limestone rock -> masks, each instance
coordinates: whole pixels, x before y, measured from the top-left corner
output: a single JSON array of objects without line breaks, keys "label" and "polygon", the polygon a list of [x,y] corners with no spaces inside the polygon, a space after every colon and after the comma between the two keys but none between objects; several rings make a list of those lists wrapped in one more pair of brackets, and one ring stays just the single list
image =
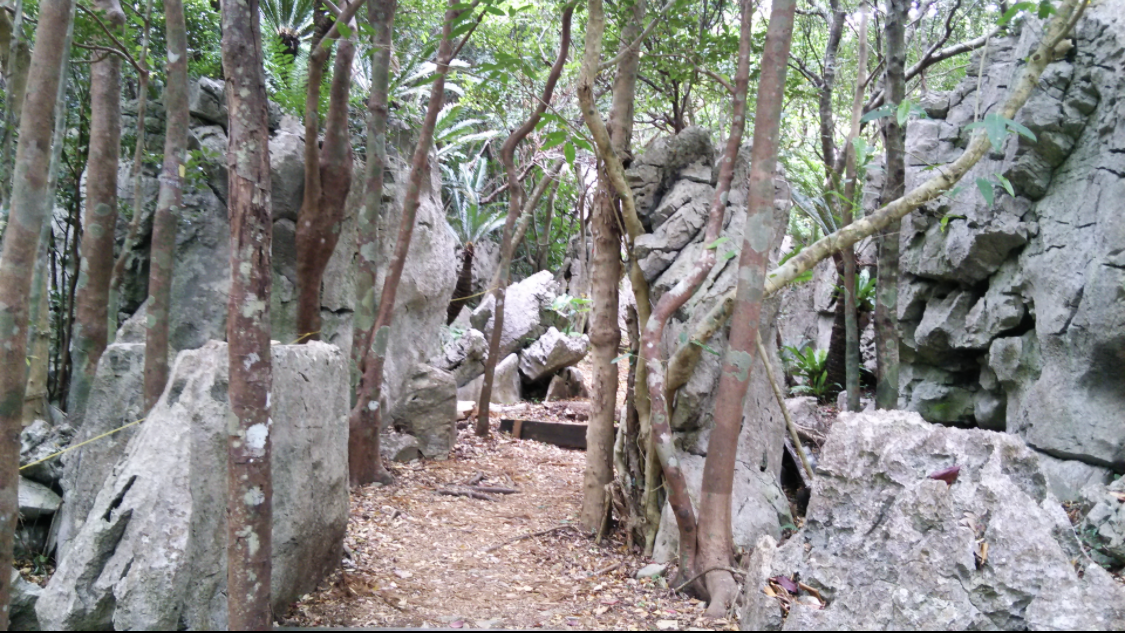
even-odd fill
[{"label": "limestone rock", "polygon": [[[35,607],[45,629],[91,630],[114,629],[226,629],[225,566],[227,429],[229,413],[226,344],[213,342],[200,349],[183,352],[177,357],[169,387],[129,445],[127,457],[115,468],[98,495],[90,513],[99,520],[85,522]],[[290,602],[312,589],[339,562],[347,519],[347,464],[340,457],[347,449],[348,380],[346,355],[334,346],[313,342],[302,346],[273,346],[272,432],[273,514],[273,573],[271,579],[274,612],[282,612]]]},{"label": "limestone rock", "polygon": [[9,631],[39,631],[40,627],[35,611],[35,605],[42,591],[40,587],[23,579],[18,570],[14,568],[11,571],[11,600],[9,618]]},{"label": "limestone rock", "polygon": [[[488,349],[488,342],[480,331],[471,328],[466,331],[462,331],[452,334],[447,330],[443,332],[443,343],[441,356],[436,360],[436,367],[453,373],[458,387],[462,387],[470,381],[483,373]],[[463,308],[462,314],[467,314]]]},{"label": "limestone rock", "polygon": [[65,446],[69,445],[74,434],[73,428],[64,423],[53,427],[45,420],[37,420],[22,430],[20,438],[21,443],[20,458],[21,476],[36,482],[52,487],[58,484],[63,474],[62,458],[47,458],[60,452]]},{"label": "limestone rock", "polygon": [[[495,371],[493,386],[490,402],[496,404],[514,404],[520,401],[522,397],[522,383],[519,372],[519,355],[511,354],[498,363]],[[479,400],[484,378],[483,374],[457,389],[457,400],[475,401]]]},{"label": "limestone rock", "polygon": [[585,378],[580,370],[574,367],[565,367],[550,380],[544,402],[590,398],[590,393]]},{"label": "limestone rock", "polygon": [[534,343],[519,354],[519,369],[524,378],[531,383],[539,382],[563,368],[576,364],[584,358],[589,346],[589,338],[585,334],[576,337],[566,335],[552,327]]},{"label": "limestone rock", "polygon": [[[503,358],[526,347],[543,335],[557,315],[549,309],[559,294],[559,285],[550,271],[542,271],[506,288],[503,322],[499,352]],[[495,298],[489,294],[471,316],[473,326],[482,332],[486,341],[491,339]]]},{"label": "limestone rock", "polygon": [[1121,478],[1107,486],[1094,484],[1083,490],[1083,496],[1096,503],[1085,518],[1083,524],[1085,528],[1094,534],[1093,538],[1099,551],[1112,557],[1117,565],[1125,564],[1125,478]]},{"label": "limestone rock", "polygon": [[452,374],[428,365],[420,364],[415,367],[403,389],[406,396],[391,410],[390,422],[395,430],[415,437],[424,456],[431,459],[446,459],[456,439],[457,397],[456,385]]},{"label": "limestone rock", "polygon": [[390,430],[381,434],[380,439],[380,453],[383,459],[400,462],[408,462],[424,458],[419,440],[413,436]]},{"label": "limestone rock", "polygon": [[45,485],[32,481],[21,476],[19,480],[18,491],[19,515],[26,520],[31,520],[52,515],[57,511],[62,501],[61,497]]},{"label": "limestone rock", "polygon": [[1059,459],[1039,452],[1040,467],[1046,476],[1049,488],[1056,498],[1063,502],[1077,501],[1083,498],[1082,492],[1089,486],[1105,486],[1111,479],[1113,472],[1106,468],[1094,466],[1080,461]]},{"label": "limestone rock", "polygon": [[[982,629],[1020,630],[1059,629],[1119,630],[1125,623],[1125,590],[1097,565],[1087,565],[1081,574],[1070,564],[1079,555],[1068,518],[1049,489],[1035,454],[1018,437],[979,430],[962,430],[928,424],[916,414],[898,411],[840,415],[824,445],[804,527],[778,548],[768,535],[758,540],[749,568],[740,625],[743,630]],[[769,576],[799,574],[801,581],[818,589],[828,604],[823,610],[796,604],[783,622],[778,602],[761,592]],[[960,466],[959,478],[951,485],[928,477],[929,473],[954,465]],[[979,563],[973,558],[981,543],[988,543],[987,559]]]}]

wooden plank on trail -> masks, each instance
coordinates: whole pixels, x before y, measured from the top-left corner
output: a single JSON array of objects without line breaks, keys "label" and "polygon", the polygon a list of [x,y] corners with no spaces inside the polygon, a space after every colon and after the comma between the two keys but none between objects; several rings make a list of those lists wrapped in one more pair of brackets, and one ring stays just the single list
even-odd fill
[{"label": "wooden plank on trail", "polygon": [[585,450],[587,425],[527,420],[501,419],[500,431],[511,434],[514,438],[535,440],[565,448]]}]

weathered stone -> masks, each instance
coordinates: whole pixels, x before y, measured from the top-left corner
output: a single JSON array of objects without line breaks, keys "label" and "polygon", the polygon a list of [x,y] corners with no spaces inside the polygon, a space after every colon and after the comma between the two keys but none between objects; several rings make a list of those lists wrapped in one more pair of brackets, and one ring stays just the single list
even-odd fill
[{"label": "weathered stone", "polygon": [[42,591],[40,587],[23,579],[18,570],[14,568],[11,571],[11,598],[9,616],[9,631],[39,631],[40,627],[35,611],[35,605]]},{"label": "weathered stone", "polygon": [[[507,288],[505,295],[504,320],[499,349],[499,354],[504,357],[531,344],[544,333],[557,315],[549,309],[559,293],[558,285],[550,271],[542,271]],[[495,298],[490,294],[473,313],[472,324],[484,334],[486,340],[490,340],[492,329]]]},{"label": "weathered stone", "polygon": [[47,486],[25,478],[21,476],[19,480],[18,493],[19,512],[21,517],[26,520],[32,520],[54,514],[58,509],[63,499]]},{"label": "weathered stone", "polygon": [[[90,514],[99,520],[84,523],[35,607],[45,629],[89,630],[114,629],[226,629],[225,568],[227,430],[229,416],[226,345],[213,341],[200,350],[184,351],[177,357],[169,386],[129,446],[127,457],[116,467],[97,497]],[[346,461],[348,397],[347,357],[336,347],[316,342],[298,346],[274,345],[272,402],[273,544],[272,604],[275,613],[312,588],[339,563],[347,518],[347,470]]]},{"label": "weathered stone", "polygon": [[1082,498],[1082,491],[1088,486],[1104,486],[1111,481],[1112,473],[1109,469],[1090,465],[1080,461],[1059,459],[1039,452],[1040,467],[1046,476],[1050,490],[1059,500],[1065,502],[1078,500]]},{"label": "weathered stone", "polygon": [[662,577],[669,566],[655,563],[653,563],[641,568],[635,573],[634,577],[638,579],[657,578]]},{"label": "weathered stone", "polygon": [[[497,404],[513,404],[519,402],[522,397],[522,383],[519,372],[519,357],[515,354],[511,354],[498,363],[495,371],[493,386],[490,402]],[[484,376],[480,375],[457,390],[457,400],[464,400],[479,401]]]},{"label": "weathered stone", "polygon": [[209,123],[226,126],[229,118],[225,96],[225,86],[221,80],[206,78],[200,78],[199,80],[190,82],[188,88],[189,112],[195,117]]},{"label": "weathered stone", "polygon": [[[1069,629],[1116,630],[1125,625],[1125,590],[1097,565],[1088,565],[1079,573],[1070,563],[1080,553],[1067,517],[1049,489],[1034,452],[1012,435],[931,425],[912,412],[841,414],[824,445],[804,527],[779,548],[768,536],[758,541],[749,566],[740,625],[745,630],[874,630]],[[795,604],[783,621],[779,602],[761,592],[769,576],[794,576],[818,590],[828,605],[822,609]],[[959,478],[951,485],[927,476],[951,465],[960,465]],[[973,559],[985,542],[989,545],[986,560]]]},{"label": "weathered stone", "polygon": [[661,137],[653,141],[626,171],[626,179],[633,190],[637,212],[648,229],[654,224],[649,216],[675,181],[681,177],[681,172],[687,169],[690,181],[698,178],[694,169],[699,166],[708,167],[713,164],[715,152],[709,131],[704,128],[694,126],[685,129],[675,136]]},{"label": "weathered stone", "polygon": [[[436,362],[437,367],[453,373],[458,387],[462,387],[474,378],[483,374],[488,348],[488,342],[482,333],[474,328],[452,334],[448,331],[443,332],[444,341],[441,355]],[[464,309],[462,315],[468,314]]]},{"label": "weathered stone", "polygon": [[122,427],[141,420],[144,415],[144,344],[119,342],[108,346],[99,361],[85,413],[73,442],[77,444],[116,430],[122,430],[62,455],[63,473],[60,483],[66,501],[57,520],[57,545],[61,558],[69,549],[71,540],[81,528],[95,502],[95,498],[115,466],[126,453],[126,448],[141,426]]},{"label": "weathered stone", "polygon": [[585,378],[580,370],[574,367],[565,367],[550,380],[544,402],[559,401],[590,398],[590,395]]},{"label": "weathered stone", "polygon": [[391,430],[388,430],[380,435],[380,454],[384,459],[399,462],[407,462],[420,459],[424,457],[419,441],[416,437]]},{"label": "weathered stone", "polygon": [[52,487],[58,484],[63,474],[62,459],[53,456],[62,451],[64,447],[70,444],[75,431],[67,424],[60,424],[54,428],[45,420],[37,420],[21,431],[20,474],[30,480]]},{"label": "weathered stone", "polygon": [[584,358],[589,346],[589,337],[584,334],[578,337],[565,335],[552,327],[534,343],[519,354],[519,369],[524,378],[531,383],[539,382],[563,368],[576,364]]},{"label": "weathered stone", "polygon": [[1095,504],[1083,521],[1085,531],[1093,533],[1094,544],[1099,551],[1113,558],[1118,565],[1125,564],[1125,478],[1120,478],[1107,486],[1094,484],[1083,490],[1083,495],[1095,502]]},{"label": "weathered stone", "polygon": [[421,453],[429,459],[446,459],[456,439],[456,417],[457,388],[452,373],[427,365],[417,365],[403,388],[405,396],[391,411],[389,423],[396,431],[414,436],[418,440]]}]

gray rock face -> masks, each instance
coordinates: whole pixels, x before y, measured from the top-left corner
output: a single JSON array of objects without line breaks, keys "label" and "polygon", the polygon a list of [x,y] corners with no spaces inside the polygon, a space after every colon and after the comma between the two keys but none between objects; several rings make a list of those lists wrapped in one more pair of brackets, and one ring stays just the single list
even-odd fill
[{"label": "gray rock face", "polygon": [[70,443],[74,433],[73,428],[66,424],[59,424],[56,428],[43,420],[36,420],[22,430],[20,438],[21,443],[20,458],[21,476],[48,486],[54,486],[59,483],[63,473],[61,460],[57,458],[41,461],[57,453]]},{"label": "gray rock face", "polygon": [[574,367],[566,367],[550,380],[544,402],[589,398],[590,396],[585,377],[580,370]]},{"label": "gray rock face", "polygon": [[[141,419],[144,414],[144,343],[119,342],[107,346],[98,365],[83,421],[74,437],[76,444],[115,430]],[[120,459],[125,455],[127,445],[141,427],[132,426],[62,455],[63,475],[60,482],[66,501],[57,520],[57,541],[60,557],[68,551],[71,540],[86,520],[98,493]]]},{"label": "gray rock face", "polygon": [[519,369],[526,381],[532,383],[541,381],[563,368],[576,364],[584,358],[589,346],[589,338],[584,334],[577,337],[565,335],[552,326],[547,332],[534,343],[519,354]]},{"label": "gray rock face", "polygon": [[457,333],[456,337],[448,331],[443,331],[443,341],[442,354],[435,363],[440,369],[453,372],[458,388],[463,386],[483,373],[487,356],[488,342],[479,330],[471,329]]},{"label": "gray rock face", "polygon": [[23,579],[18,570],[14,568],[11,571],[11,600],[9,618],[9,631],[39,631],[40,627],[35,611],[35,605],[42,591],[40,587]]},{"label": "gray rock face", "polygon": [[1120,565],[1125,564],[1125,477],[1112,483],[1108,486],[1093,484],[1083,491],[1083,496],[1094,502],[1094,506],[1084,519],[1084,528],[1093,535],[1093,539],[1099,553],[1107,555],[1112,559],[1112,564]]},{"label": "gray rock face", "polygon": [[417,365],[403,386],[404,396],[391,411],[390,423],[396,432],[413,436],[418,439],[420,452],[429,459],[446,459],[456,439],[456,385],[452,373],[427,365]]},{"label": "gray rock face", "polygon": [[[1125,348],[1125,178],[1125,102],[1115,96],[1125,92],[1125,65],[1105,61],[1120,59],[1125,42],[1125,25],[1116,6],[1091,6],[1077,26],[1078,52],[1074,62],[1058,61],[1049,65],[1030,100],[1015,118],[1037,135],[1035,142],[1014,134],[966,175],[963,189],[951,200],[935,201],[904,219],[901,234],[902,255],[899,315],[902,327],[902,404],[918,410],[928,419],[1016,432],[1037,451],[1125,472],[1125,382],[1119,379]],[[1031,23],[1016,36],[991,40],[984,77],[976,77],[980,53],[969,62],[969,76],[952,93],[927,97],[932,118],[909,123],[908,189],[931,175],[930,168],[953,161],[971,133],[965,130],[979,104],[980,113],[995,111],[1041,30]],[[999,173],[1011,180],[1015,197],[996,187],[996,202],[989,207],[973,182],[979,177],[993,181]],[[951,218],[943,231],[940,217]]]},{"label": "gray rock face", "polygon": [[[226,629],[225,566],[227,423],[229,415],[226,344],[213,342],[201,349],[182,352],[177,358],[170,385],[129,446],[127,457],[115,468],[98,495],[90,513],[98,520],[85,522],[35,608],[45,629],[89,630],[114,629]],[[347,448],[348,379],[347,358],[338,348],[315,342],[302,346],[273,346],[272,434],[273,510],[273,607],[276,612],[317,584],[339,561],[347,519],[347,468],[342,456]]]},{"label": "gray rock face", "polygon": [[[490,402],[498,404],[514,404],[520,401],[522,397],[522,382],[519,371],[520,360],[518,354],[510,354],[498,363],[495,372],[492,392]],[[465,401],[478,401],[484,378],[483,374],[457,389],[457,399]]]},{"label": "gray rock face", "polygon": [[18,488],[18,502],[20,515],[25,519],[31,520],[54,514],[58,510],[62,498],[48,487],[20,476]]},{"label": "gray rock face", "polygon": [[[688,273],[704,247],[700,216],[705,215],[713,194],[715,152],[706,130],[690,127],[675,137],[657,140],[634,162],[627,175],[636,197],[638,213],[651,231],[643,247],[647,249],[645,274],[649,281],[654,303]],[[743,431],[739,438],[738,463],[735,476],[734,521],[737,545],[750,547],[761,534],[779,534],[789,509],[778,483],[784,449],[784,419],[760,364],[751,370],[751,383],[744,405]],[[736,285],[737,257],[726,258],[740,247],[745,211],[749,148],[748,144],[738,156],[722,234],[730,240],[719,246],[720,258],[697,293],[669,320],[661,346],[667,358],[722,296]],[[692,496],[698,493],[701,470],[713,423],[711,415],[720,372],[719,356],[706,350],[688,383],[678,393],[671,422],[685,453],[680,456],[681,464],[693,464],[700,472],[688,476]],[[787,186],[777,188],[773,220],[774,234],[770,236],[774,263],[787,222],[790,205]],[[781,375],[774,328],[779,302],[774,298],[763,308],[762,333],[775,374]],[[664,557],[673,557],[677,534],[667,507],[658,536]],[[722,328],[707,345],[713,352],[723,353],[730,327]]]},{"label": "gray rock face", "polygon": [[[550,307],[559,294],[559,286],[550,271],[542,271],[508,287],[505,294],[504,319],[499,352],[504,357],[529,345],[542,336],[558,317]],[[472,326],[482,332],[486,341],[490,339],[494,320],[495,298],[490,294],[471,315]]]},{"label": "gray rock face", "polygon": [[[1125,590],[1097,565],[1089,564],[1079,573],[1070,561],[1082,558],[1067,517],[1048,487],[1036,455],[1018,437],[981,430],[961,430],[928,424],[915,413],[890,411],[840,415],[824,446],[804,527],[780,547],[768,536],[759,540],[750,561],[740,625],[743,630],[882,630],[1067,629],[1118,630],[1125,624]],[[761,591],[770,576],[798,574],[828,602],[823,610],[797,603],[783,622],[778,602]],[[954,465],[960,466],[959,478],[951,485],[928,477],[929,473]],[[979,564],[973,556],[987,542],[987,558]]]}]

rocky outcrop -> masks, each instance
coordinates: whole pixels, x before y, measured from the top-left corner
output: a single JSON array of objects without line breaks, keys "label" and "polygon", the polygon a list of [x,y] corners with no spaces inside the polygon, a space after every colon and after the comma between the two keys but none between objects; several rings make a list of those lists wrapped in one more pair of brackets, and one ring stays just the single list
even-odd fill
[{"label": "rocky outcrop", "polygon": [[[503,357],[527,347],[545,333],[550,326],[558,323],[559,315],[550,308],[560,292],[559,285],[550,271],[542,271],[506,288],[504,307],[504,320],[500,342],[499,353]],[[486,341],[490,340],[494,321],[495,297],[489,294],[470,316],[472,327],[481,331]]]},{"label": "rocky outcrop", "polygon": [[[522,400],[522,383],[519,371],[519,355],[511,354],[498,363],[495,370],[493,386],[490,402],[498,404],[514,404]],[[479,401],[484,378],[483,373],[458,389],[457,398],[464,401]]]},{"label": "rocky outcrop", "polygon": [[[1015,119],[1035,134],[1036,141],[1013,134],[966,175],[959,193],[933,202],[903,219],[901,237],[903,274],[898,294],[902,333],[902,405],[920,412],[929,420],[1015,432],[1035,449],[1062,459],[1076,459],[1097,467],[1125,472],[1125,383],[1118,377],[1125,352],[1125,134],[1125,102],[1116,97],[1125,91],[1125,25],[1116,6],[1091,6],[1076,28],[1077,53],[1073,61],[1059,60],[1049,64],[1030,100]],[[934,166],[951,162],[967,141],[976,110],[984,117],[994,112],[1041,30],[1031,23],[1018,36],[992,39],[983,76],[978,77],[979,53],[968,63],[969,75],[951,94],[930,95],[924,103],[930,118],[911,120],[907,133],[908,188],[929,177]],[[1009,179],[1015,196],[994,185],[995,204],[986,203],[976,183],[998,182],[997,173]]]},{"label": "rocky outcrop", "polygon": [[1094,504],[1083,520],[1083,532],[1087,534],[1094,551],[1093,555],[1100,557],[1105,564],[1119,567],[1125,564],[1125,478],[1120,478],[1108,486],[1092,484],[1082,491],[1082,495],[1088,504]]},{"label": "rocky outcrop", "polygon": [[[636,197],[638,212],[650,233],[637,243],[654,302],[686,275],[704,247],[701,217],[705,217],[716,177],[715,151],[707,132],[700,128],[688,128],[676,136],[656,140],[638,157],[626,175]],[[760,365],[751,372],[751,384],[745,401],[743,429],[740,436],[735,481],[734,513],[745,528],[735,527],[736,545],[749,548],[761,533],[780,535],[780,526],[787,522],[788,510],[779,483],[784,447],[784,419]],[[686,338],[704,316],[736,284],[737,256],[745,214],[749,143],[738,156],[732,189],[728,197],[722,236],[730,239],[719,247],[719,260],[697,293],[669,320],[662,345],[667,358]],[[711,339],[688,383],[677,394],[671,422],[685,453],[680,456],[681,465],[696,464],[701,469],[713,423],[711,417],[720,371],[719,353],[725,348],[729,324]],[[781,375],[774,328],[779,301],[768,301],[762,316],[762,334],[775,375]],[[775,257],[786,227],[789,209],[788,186],[782,182],[778,187],[774,209],[775,235],[771,236]],[[662,559],[672,556],[675,530],[667,507],[658,537]],[[699,478],[688,473],[693,495],[698,491]]]},{"label": "rocky outcrop", "polygon": [[[915,413],[891,411],[840,415],[824,445],[804,527],[780,547],[768,536],[759,540],[750,559],[740,623],[742,630],[1029,630],[1118,630],[1125,626],[1125,589],[1097,564],[1086,564],[1068,518],[1049,489],[1035,454],[1017,436],[981,430],[964,430],[928,424]],[[821,601],[802,589],[783,620],[780,602],[763,591],[774,576],[794,578],[817,591]],[[961,467],[953,484],[928,476],[951,466]]]},{"label": "rocky outcrop", "polygon": [[566,367],[550,380],[544,402],[561,401],[590,398],[590,394],[584,375],[580,370],[574,367]]},{"label": "rocky outcrop", "polygon": [[519,369],[526,381],[532,383],[543,381],[562,369],[577,363],[585,357],[589,344],[588,335],[569,336],[552,327],[533,344],[519,353]]},{"label": "rocky outcrop", "polygon": [[64,422],[54,426],[43,420],[37,420],[23,429],[20,436],[20,474],[28,479],[52,487],[58,484],[64,473],[60,459],[46,459],[59,452],[70,443],[74,433],[74,429]]},{"label": "rocky outcrop", "polygon": [[9,617],[9,631],[39,631],[40,627],[35,611],[35,605],[42,591],[40,587],[23,579],[18,570],[12,568],[11,573],[11,597]]},{"label": "rocky outcrop", "polygon": [[[230,416],[227,379],[228,353],[225,343],[213,342],[198,350],[184,351],[177,358],[169,386],[131,443],[126,458],[116,467],[96,496],[89,519],[81,526],[35,609],[45,629],[91,630],[114,629],[223,629],[227,627],[225,589],[227,421]],[[348,375],[347,358],[338,348],[317,342],[299,346],[274,346],[272,403],[273,551],[272,597],[274,612],[282,612],[287,604],[312,588],[339,563],[347,520],[347,466],[340,457],[347,451]]]},{"label": "rocky outcrop", "polygon": [[419,450],[424,457],[435,459],[445,459],[456,441],[457,393],[454,377],[450,373],[428,365],[421,364],[416,366],[403,386],[404,397],[391,412],[389,424],[396,432],[417,438]]}]

